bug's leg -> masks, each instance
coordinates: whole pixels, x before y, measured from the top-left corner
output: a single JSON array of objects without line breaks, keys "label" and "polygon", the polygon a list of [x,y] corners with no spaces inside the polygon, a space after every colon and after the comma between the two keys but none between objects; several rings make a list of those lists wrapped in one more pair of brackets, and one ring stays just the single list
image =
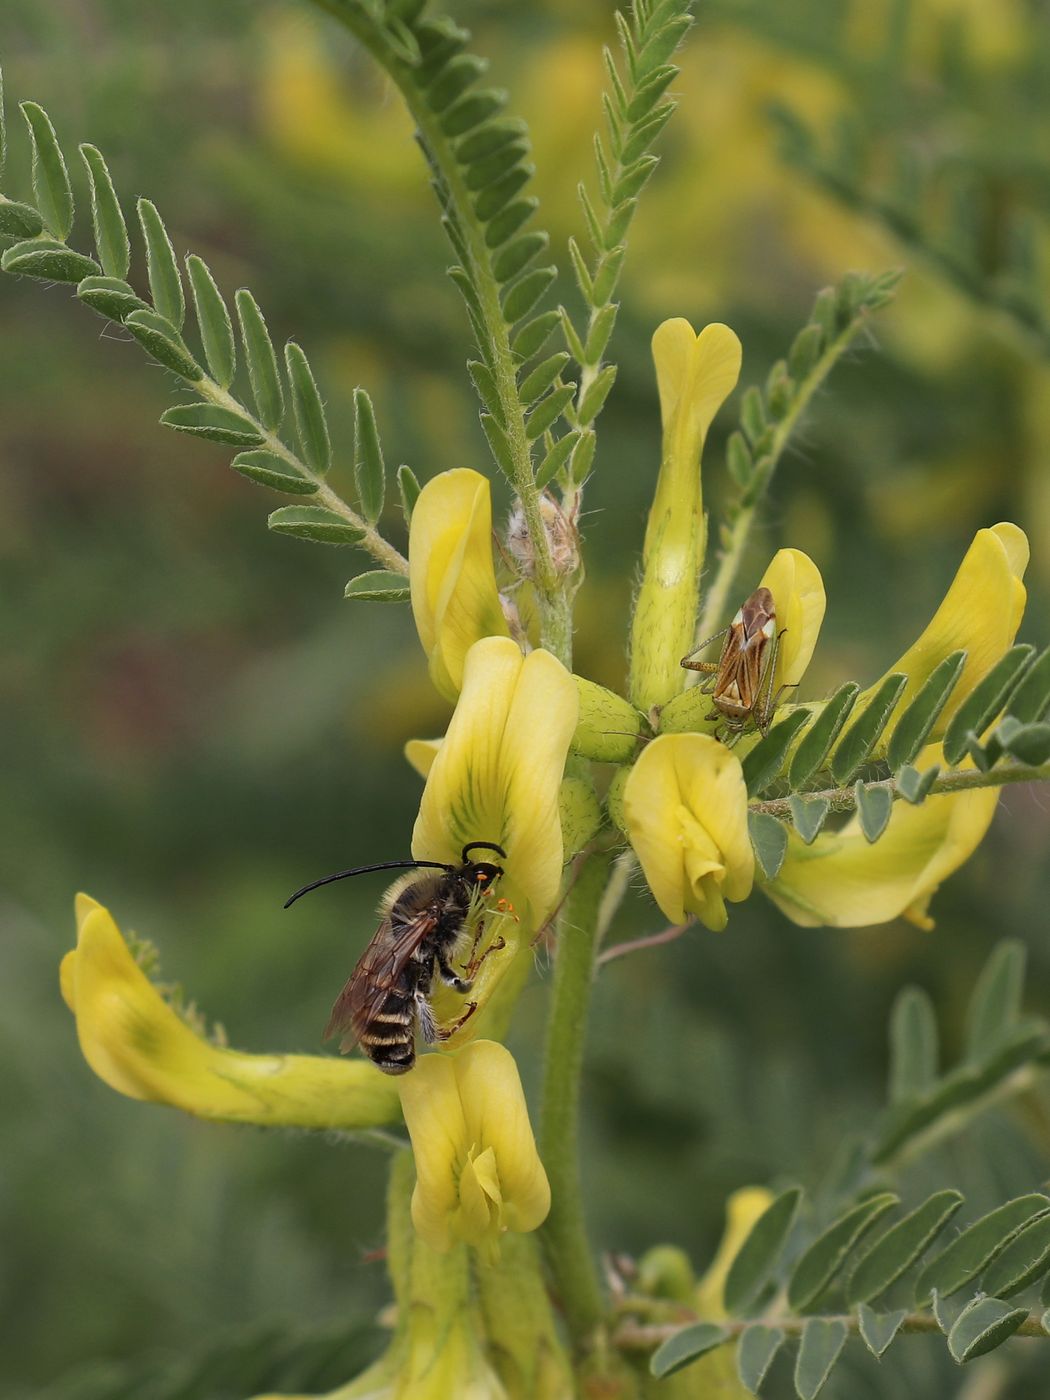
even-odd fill
[{"label": "bug's leg", "polygon": [[721,663],[695,661],[691,659],[704,650],[713,642],[727,635],[730,630],[727,626],[700,643],[685,657],[681,659],[680,664],[683,668],[704,672],[717,672]]},{"label": "bug's leg", "polygon": [[465,975],[473,981],[479,969],[487,958],[494,952],[502,951],[506,946],[506,941],[502,936],[498,936],[480,955],[475,957],[464,969]]},{"label": "bug's leg", "polygon": [[435,1025],[435,1038],[438,1042],[447,1040],[470,1019],[477,1009],[478,1003],[469,1001],[459,1017],[453,1022],[446,1026]]},{"label": "bug's leg", "polygon": [[436,956],[436,960],[440,977],[448,985],[458,992],[464,994],[470,991],[473,981],[465,978],[456,972],[443,952],[439,952]]},{"label": "bug's leg", "polygon": [[441,1037],[431,1006],[424,993],[417,991],[414,1000],[421,1036],[424,1042],[429,1045],[435,1044]]}]

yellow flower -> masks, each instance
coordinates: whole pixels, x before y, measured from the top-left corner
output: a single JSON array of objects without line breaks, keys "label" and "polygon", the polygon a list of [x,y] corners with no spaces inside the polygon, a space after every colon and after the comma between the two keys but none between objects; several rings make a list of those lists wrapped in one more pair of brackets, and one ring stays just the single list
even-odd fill
[{"label": "yellow flower", "polygon": [[327,1129],[355,1129],[396,1121],[400,1112],[395,1084],[368,1062],[296,1055],[250,1055],[219,1047],[202,1038],[172,1009],[138,966],[109,911],[83,893],[76,898],[77,946],[61,961],[61,993],[75,1016],[82,1053],[93,1071],[116,1091],[133,1098],[166,1104],[202,1117],[251,1123]]},{"label": "yellow flower", "polygon": [[537,1228],[548,1215],[551,1192],[535,1146],[524,1095],[513,1056],[500,1043],[477,1040],[453,1055],[423,1055],[412,1073],[398,1081],[402,1105],[415,1156],[417,1183],[412,1199],[412,1219],[418,1233],[431,1248],[444,1252],[459,1240],[480,1248],[490,1259],[498,1249],[499,1236],[505,1229],[523,1233]]},{"label": "yellow flower", "polygon": [[[900,715],[938,664],[953,652],[964,648],[968,654],[960,679],[930,733],[931,740],[941,738],[954,712],[1013,642],[1025,608],[1026,592],[1022,580],[1029,557],[1029,544],[1023,530],[1009,522],[978,531],[948,591],[923,634],[886,672],[904,672],[909,678],[895,712]],[[859,695],[853,712],[858,714],[880,682]],[[892,719],[874,756],[881,756],[893,726]]]},{"label": "yellow flower", "polygon": [[458,862],[463,847],[473,841],[490,841],[505,849],[503,892],[511,891],[523,919],[536,928],[548,917],[557,899],[563,862],[563,846],[557,810],[567,750],[577,721],[577,690],[572,676],[551,654],[539,649],[525,657],[511,639],[490,637],[473,644],[464,661],[462,692],[446,735],[430,765],[412,840],[414,858]]},{"label": "yellow flower", "polygon": [[[785,860],[775,880],[763,883],[764,891],[796,925],[856,927],[882,923],[901,916],[925,930],[934,927],[926,908],[940,884],[969,858],[985,835],[993,817],[1000,792],[996,788],[933,796],[918,806],[896,801],[886,830],[875,844],[868,843],[855,816],[840,832],[822,833],[807,847],[791,829]],[[943,759],[939,744],[925,747],[915,761],[922,770]]]},{"label": "yellow flower", "polygon": [[707,927],[720,931],[727,923],[725,900],[740,901],[750,894],[754,876],[754,859],[747,826],[747,796],[740,762],[732,752],[709,736],[694,734],[663,735],[646,746],[626,781],[623,794],[623,807],[628,834],[657,903],[672,923],[683,923],[688,913],[696,914]]},{"label": "yellow flower", "polygon": [[678,664],[693,644],[706,533],[699,463],[707,431],[716,412],[736,384],[742,359],[739,339],[727,326],[712,323],[697,335],[687,321],[679,318],[664,322],[654,334],[652,344],[659,391],[663,429],[661,468],[646,530],[643,555],[643,575],[632,622],[631,659],[631,701],[647,715],[685,688],[685,673]]},{"label": "yellow flower", "polygon": [[509,631],[500,603],[493,564],[490,484],[487,478],[469,469],[456,469],[439,474],[423,487],[412,513],[409,547],[409,572],[412,608],[419,637],[428,656],[431,679],[441,694],[453,702],[460,692],[466,655],[473,643],[486,636],[509,636]]}]

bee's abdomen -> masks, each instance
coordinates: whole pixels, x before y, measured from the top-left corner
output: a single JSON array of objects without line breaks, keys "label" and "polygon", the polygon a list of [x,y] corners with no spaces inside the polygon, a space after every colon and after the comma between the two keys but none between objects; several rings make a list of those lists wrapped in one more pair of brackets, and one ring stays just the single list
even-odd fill
[{"label": "bee's abdomen", "polygon": [[381,1008],[363,1029],[360,1038],[361,1048],[379,1069],[389,1074],[401,1074],[412,1068],[415,1059],[414,1030],[415,1015],[413,1001],[393,991],[388,995]]}]

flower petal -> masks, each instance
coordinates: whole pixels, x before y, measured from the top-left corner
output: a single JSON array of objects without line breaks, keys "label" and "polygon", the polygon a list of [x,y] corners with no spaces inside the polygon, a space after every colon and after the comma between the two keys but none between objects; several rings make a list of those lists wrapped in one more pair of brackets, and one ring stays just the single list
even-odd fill
[{"label": "flower petal", "polygon": [[[823,833],[808,847],[791,830],[785,860],[775,880],[762,883],[766,893],[794,923],[805,926],[859,927],[883,923],[902,916],[926,928],[933,927],[925,908],[941,882],[968,859],[985,835],[994,814],[1000,792],[993,788],[930,797],[917,807],[903,801],[895,802],[887,830],[874,845],[867,841],[855,816],[839,833]],[[942,759],[940,745],[932,745],[923,750],[916,762],[921,770]]]},{"label": "flower petal", "polygon": [[724,900],[740,901],[749,895],[754,877],[754,858],[747,827],[747,797],[740,763],[733,753],[709,736],[693,734],[662,735],[646,746],[626,781],[622,802],[629,835],[657,904],[672,922],[681,923],[691,911],[710,927],[718,929],[725,926]]},{"label": "flower petal", "polygon": [[493,563],[490,483],[487,478],[467,468],[440,473],[423,487],[412,513],[409,548],[409,573],[413,613],[420,639],[429,657],[430,675],[437,689],[451,701],[457,697],[462,681],[464,659],[473,642],[490,635],[507,636],[509,631],[500,603]]},{"label": "flower petal", "polygon": [[136,963],[109,911],[83,894],[77,898],[78,944],[61,962],[61,992],[75,1015],[82,1053],[95,1073],[114,1089],[132,1098],[167,1104],[202,1117],[254,1123],[329,1129],[354,1129],[396,1121],[400,1113],[396,1086],[370,1063],[295,1055],[269,1056],[244,1054],[216,1046],[197,1035],[163,998]]},{"label": "flower petal", "polygon": [[808,555],[797,549],[786,548],[778,551],[763,575],[760,585],[769,589],[774,599],[778,640],[775,672],[771,680],[770,695],[775,697],[785,685],[793,688],[801,682],[811,659],[818,639],[826,608],[826,595],[819,569]]},{"label": "flower petal", "polygon": [[[1012,644],[1023,614],[1027,593],[1021,580],[1029,558],[1028,541],[1022,530],[1011,523],[1003,523],[978,531],[945,597],[924,632],[888,671],[908,674],[908,682],[896,709],[899,716],[938,664],[955,650],[966,649],[967,659],[960,679],[931,731],[931,739],[941,738],[953,714],[977,683]],[[879,681],[858,696],[854,712],[858,714],[879,685]],[[878,752],[882,752],[893,726],[891,721]]]}]

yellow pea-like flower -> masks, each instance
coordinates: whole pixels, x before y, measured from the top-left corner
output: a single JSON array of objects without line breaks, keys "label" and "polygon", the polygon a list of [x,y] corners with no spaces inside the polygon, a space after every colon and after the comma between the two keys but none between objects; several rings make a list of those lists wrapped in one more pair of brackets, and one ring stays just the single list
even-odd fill
[{"label": "yellow pea-like flower", "polygon": [[672,923],[683,923],[688,914],[694,914],[710,929],[721,930],[727,923],[726,900],[741,901],[750,894],[754,877],[754,856],[748,833],[746,789],[740,762],[730,750],[705,734],[663,734],[646,746],[626,781],[623,792],[623,811],[627,831],[655,900]]},{"label": "yellow pea-like flower", "polygon": [[[784,687],[794,688],[801,682],[815,649],[826,609],[826,595],[820,571],[808,555],[797,549],[785,548],[779,550],[763,574],[760,585],[770,590],[774,600],[777,643],[775,670],[767,682],[769,695],[774,699]],[[793,699],[793,695],[781,698]]]},{"label": "yellow pea-like flower", "polygon": [[678,318],[664,322],[653,335],[652,348],[658,382],[663,430],[661,465],[644,541],[642,581],[635,604],[631,640],[631,702],[645,714],[667,703],[685,687],[685,673],[678,664],[693,644],[706,535],[700,467],[703,444],[713,416],[737,383],[741,361],[740,341],[728,327],[715,323],[696,334],[686,320]]},{"label": "yellow pea-like flower", "polygon": [[[994,815],[1000,790],[992,788],[931,796],[918,806],[902,801],[895,802],[887,828],[875,844],[868,843],[856,816],[839,832],[822,832],[809,847],[790,829],[786,856],[775,880],[762,882],[764,891],[794,923],[805,926],[857,927],[879,924],[901,916],[925,930],[934,927],[927,906],[940,884],[966,861],[983,839]],[[939,744],[927,746],[915,761],[921,770],[943,760]]]},{"label": "yellow pea-like flower", "polygon": [[412,1072],[398,1081],[403,1111],[415,1155],[417,1181],[412,1200],[412,1219],[417,1231],[432,1248],[444,1252],[461,1240],[479,1248],[489,1258],[496,1252],[502,1231],[528,1232],[539,1227],[550,1209],[550,1188],[535,1145],[524,1095],[514,1058],[501,1044],[479,1039],[451,1055],[423,1055]]},{"label": "yellow pea-like flower", "polygon": [[409,546],[409,573],[412,609],[419,637],[427,654],[431,679],[441,695],[454,702],[461,689],[465,659],[470,647],[482,637],[510,635],[496,584],[492,550],[492,517],[490,483],[485,476],[466,468],[443,472],[424,485],[412,512]]},{"label": "yellow pea-like flower", "polygon": [[312,1056],[247,1054],[220,1047],[199,1036],[169,1005],[139,967],[108,910],[83,893],[76,900],[77,946],[63,958],[60,971],[62,995],[75,1016],[81,1049],[92,1070],[112,1088],[132,1098],[166,1104],[201,1117],[259,1124],[347,1130],[381,1125],[399,1119],[400,1107],[395,1084],[370,1063]]}]

